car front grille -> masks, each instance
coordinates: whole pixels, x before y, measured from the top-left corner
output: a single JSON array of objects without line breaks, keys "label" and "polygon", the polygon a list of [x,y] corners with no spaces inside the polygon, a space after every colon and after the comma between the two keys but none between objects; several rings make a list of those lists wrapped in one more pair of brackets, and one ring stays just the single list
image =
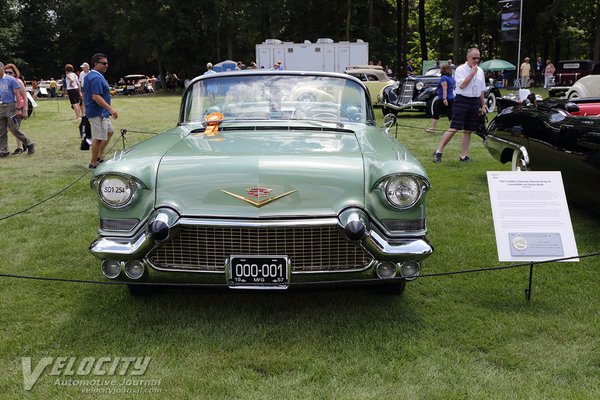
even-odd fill
[{"label": "car front grille", "polygon": [[225,260],[234,255],[278,255],[290,257],[293,272],[318,272],[359,271],[368,267],[373,258],[362,247],[343,238],[335,226],[285,227],[236,227],[184,225],[176,228],[170,240],[162,243],[149,255],[149,260],[157,269],[215,272],[223,272],[225,268]]},{"label": "car front grille", "polygon": [[412,101],[414,92],[415,82],[414,80],[407,80],[402,83],[402,88],[400,94],[400,103],[403,104],[409,103]]}]

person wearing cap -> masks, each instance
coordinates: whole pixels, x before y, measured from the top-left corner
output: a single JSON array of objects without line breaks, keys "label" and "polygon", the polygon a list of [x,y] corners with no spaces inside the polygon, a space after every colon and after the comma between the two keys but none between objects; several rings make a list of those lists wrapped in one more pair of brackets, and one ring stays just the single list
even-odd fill
[{"label": "person wearing cap", "polygon": [[[12,131],[16,138],[22,142],[29,154],[35,153],[35,144],[19,129],[17,114],[17,99],[22,98],[26,98],[25,90],[21,87],[16,79],[11,74],[5,74],[5,65],[0,61],[0,157],[6,157],[10,154],[8,151],[8,139],[7,134],[9,129]],[[27,119],[28,113],[28,105],[26,101],[23,105],[18,106],[22,108],[22,119]]]},{"label": "person wearing cap", "polygon": [[531,70],[530,58],[526,57],[523,62],[520,66],[521,88],[528,88],[530,80]]},{"label": "person wearing cap", "polygon": [[87,74],[89,73],[90,69],[89,63],[85,62],[81,64],[80,68],[82,68],[82,70],[79,74],[79,77],[80,87],[83,88],[84,79]]}]

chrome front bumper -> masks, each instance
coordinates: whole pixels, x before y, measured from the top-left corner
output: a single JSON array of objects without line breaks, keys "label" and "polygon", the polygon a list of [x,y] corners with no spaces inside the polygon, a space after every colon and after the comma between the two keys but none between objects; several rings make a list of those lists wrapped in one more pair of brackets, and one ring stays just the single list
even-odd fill
[{"label": "chrome front bumper", "polygon": [[[408,261],[421,261],[433,253],[433,247],[425,237],[412,237],[390,238],[386,237],[375,229],[370,229],[360,241],[361,246],[377,260],[397,262]],[[143,259],[151,252],[158,242],[154,240],[147,229],[143,228],[134,236],[129,238],[117,237],[100,237],[91,244],[89,249],[92,254],[102,260],[109,259],[130,260]],[[240,223],[245,226],[297,226],[304,223],[308,225],[338,225],[338,218],[328,218],[303,221],[255,221]],[[198,220],[192,219],[182,219],[176,224],[191,225],[208,225],[212,226],[226,223],[232,225],[231,221]]]},{"label": "chrome front bumper", "polygon": [[399,105],[397,105],[393,103],[389,103],[384,101],[382,104],[383,107],[391,109],[400,111],[401,110],[418,107],[426,107],[426,102],[422,101],[412,101],[408,103]]}]

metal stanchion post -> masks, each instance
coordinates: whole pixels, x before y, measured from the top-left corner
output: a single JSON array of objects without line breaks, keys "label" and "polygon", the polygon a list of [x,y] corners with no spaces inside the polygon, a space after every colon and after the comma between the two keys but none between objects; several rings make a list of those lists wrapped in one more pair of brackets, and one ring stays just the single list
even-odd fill
[{"label": "metal stanchion post", "polygon": [[531,297],[532,285],[532,279],[534,263],[533,262],[530,264],[529,283],[528,287],[529,288],[525,289],[525,296],[527,301],[530,301]]}]

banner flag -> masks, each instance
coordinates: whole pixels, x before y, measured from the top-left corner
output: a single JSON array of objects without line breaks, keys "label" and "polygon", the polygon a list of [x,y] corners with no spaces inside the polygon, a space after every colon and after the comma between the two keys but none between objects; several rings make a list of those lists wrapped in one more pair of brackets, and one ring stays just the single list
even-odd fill
[{"label": "banner flag", "polygon": [[520,18],[520,0],[505,0],[498,2],[502,5],[501,18],[501,42],[518,41],[519,39],[519,29],[521,21]]}]

